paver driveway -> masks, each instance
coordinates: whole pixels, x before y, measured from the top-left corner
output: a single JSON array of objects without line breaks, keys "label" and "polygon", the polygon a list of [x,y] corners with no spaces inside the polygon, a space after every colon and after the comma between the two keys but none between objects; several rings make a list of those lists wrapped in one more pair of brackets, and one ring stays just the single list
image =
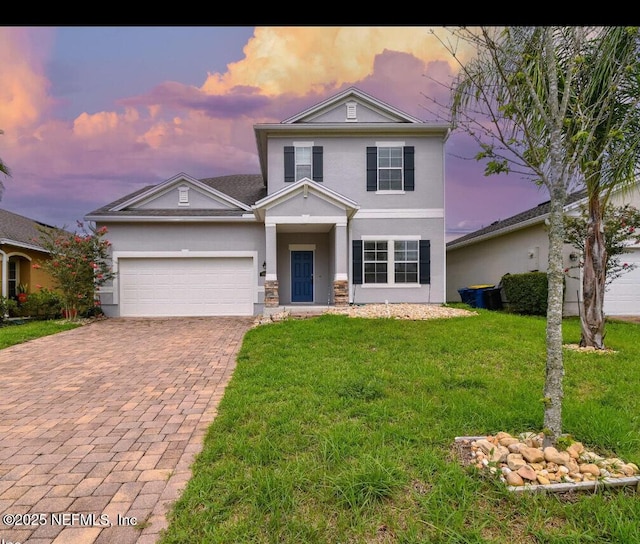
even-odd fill
[{"label": "paver driveway", "polygon": [[202,441],[233,371],[238,350],[245,332],[253,325],[253,318],[107,319],[0,351],[0,542],[39,544],[105,544],[154,543],[166,524],[166,510],[182,491],[191,474],[190,465],[202,446]]}]

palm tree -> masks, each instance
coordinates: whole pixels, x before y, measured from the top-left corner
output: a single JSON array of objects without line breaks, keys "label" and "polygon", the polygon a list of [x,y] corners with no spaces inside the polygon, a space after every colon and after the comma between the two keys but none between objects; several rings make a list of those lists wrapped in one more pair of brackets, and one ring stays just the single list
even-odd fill
[{"label": "palm tree", "polygon": [[604,350],[605,325],[604,306],[608,258],[603,213],[608,208],[613,193],[631,188],[636,184],[637,165],[640,161],[640,141],[638,137],[640,125],[640,110],[638,106],[640,83],[640,68],[638,55],[639,35],[637,28],[621,27],[608,27],[603,30],[602,39],[593,43],[593,48],[587,56],[577,79],[578,95],[582,97],[581,103],[572,103],[573,133],[587,140],[576,144],[582,147],[581,158],[579,163],[587,196],[587,232],[584,242],[582,274],[583,296],[583,306],[580,313],[581,325],[581,345]]},{"label": "palm tree", "polygon": [[[9,177],[11,176],[11,172],[8,166],[3,162],[1,158],[0,159],[0,173],[4,174],[4,175]],[[3,189],[4,191],[4,185],[0,179],[0,198],[1,200]],[[5,132],[0,129],[0,135],[5,134],[3,133]]]}]

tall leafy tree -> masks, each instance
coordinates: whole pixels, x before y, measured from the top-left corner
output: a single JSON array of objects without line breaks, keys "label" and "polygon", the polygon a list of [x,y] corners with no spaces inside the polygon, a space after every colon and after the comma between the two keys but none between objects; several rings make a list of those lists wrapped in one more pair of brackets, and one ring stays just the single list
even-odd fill
[{"label": "tall leafy tree", "polygon": [[[588,84],[589,62],[593,61],[592,55],[603,43],[607,36],[607,29],[594,27],[547,27],[493,27],[463,28],[452,31],[453,38],[444,44],[456,59],[459,42],[471,44],[478,53],[468,62],[460,62],[459,76],[452,84],[451,118],[455,130],[463,130],[477,141],[481,150],[475,158],[486,161],[485,174],[519,173],[547,189],[551,200],[548,222],[549,255],[547,268],[548,278],[548,296],[546,338],[546,363],[544,393],[544,430],[546,444],[554,444],[562,434],[562,413],[564,368],[562,346],[562,329],[564,274],[563,262],[564,228],[564,209],[568,194],[583,184],[583,167],[592,152],[589,147],[601,123],[602,109],[617,103],[620,95],[616,85],[608,85],[625,79],[621,73],[627,67],[615,62],[601,67],[600,108],[593,108]],[[618,134],[606,133],[602,135],[606,142],[613,142]]]}]

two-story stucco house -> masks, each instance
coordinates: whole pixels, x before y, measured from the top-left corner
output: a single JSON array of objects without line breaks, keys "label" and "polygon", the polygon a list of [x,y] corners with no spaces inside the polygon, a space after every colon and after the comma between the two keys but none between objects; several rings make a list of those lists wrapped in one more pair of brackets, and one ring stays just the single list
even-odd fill
[{"label": "two-story stucco house", "polygon": [[159,184],[139,190],[86,215],[86,219],[107,227],[116,277],[112,286],[102,291],[101,301],[106,314],[114,316],[252,315],[291,305],[338,305],[382,302],[445,303],[444,147],[450,127],[439,123],[425,123],[353,87],[279,123],[254,125],[261,174],[198,179],[182,173]]}]

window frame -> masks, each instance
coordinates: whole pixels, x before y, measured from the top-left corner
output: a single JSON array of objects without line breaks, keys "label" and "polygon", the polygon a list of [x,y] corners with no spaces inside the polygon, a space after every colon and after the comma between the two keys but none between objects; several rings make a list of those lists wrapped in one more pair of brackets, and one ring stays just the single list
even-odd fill
[{"label": "window frame", "polygon": [[[294,144],[294,183],[304,178],[313,179],[313,143],[309,144],[301,144],[303,145]],[[303,162],[302,157],[299,157],[299,153],[304,149],[308,154],[308,162]],[[308,175],[299,175],[298,169],[303,167],[308,168]]]},{"label": "window frame", "polygon": [[[362,243],[362,283],[358,285],[364,288],[408,288],[421,287],[420,278],[420,245],[421,237],[412,235],[387,236],[368,235],[361,237]],[[396,259],[396,242],[415,242],[417,256],[415,261],[411,260],[398,261],[404,263],[416,262],[416,282],[400,282],[396,281],[396,273],[395,269]],[[365,269],[367,263],[381,263],[384,261],[377,261],[367,260],[365,256],[366,252],[371,250],[365,249],[367,243],[387,243],[387,258],[384,262],[386,265],[386,273],[387,279],[386,283],[367,282],[366,277],[367,273]]]},{"label": "window frame", "polygon": [[[415,191],[416,182],[415,173],[415,146],[411,145],[406,145],[405,141],[380,141],[371,146],[366,146],[366,191],[384,195],[402,194]],[[400,189],[381,189],[380,182],[380,171],[399,169],[401,177],[401,185]],[[380,166],[381,159],[380,154],[380,149],[401,149],[401,166]]]},{"label": "window frame", "polygon": [[[377,184],[376,193],[393,194],[404,194],[404,158],[403,145],[377,145]],[[400,188],[381,188],[381,173],[385,173],[394,172],[399,172],[400,176]],[[394,160],[398,160],[398,157],[393,157],[393,151],[398,151],[400,164],[395,166],[390,165],[384,166],[380,164],[382,160],[388,160],[390,164]],[[381,157],[381,150],[389,150],[389,157]],[[385,182],[391,185],[395,180],[386,180]]]}]

